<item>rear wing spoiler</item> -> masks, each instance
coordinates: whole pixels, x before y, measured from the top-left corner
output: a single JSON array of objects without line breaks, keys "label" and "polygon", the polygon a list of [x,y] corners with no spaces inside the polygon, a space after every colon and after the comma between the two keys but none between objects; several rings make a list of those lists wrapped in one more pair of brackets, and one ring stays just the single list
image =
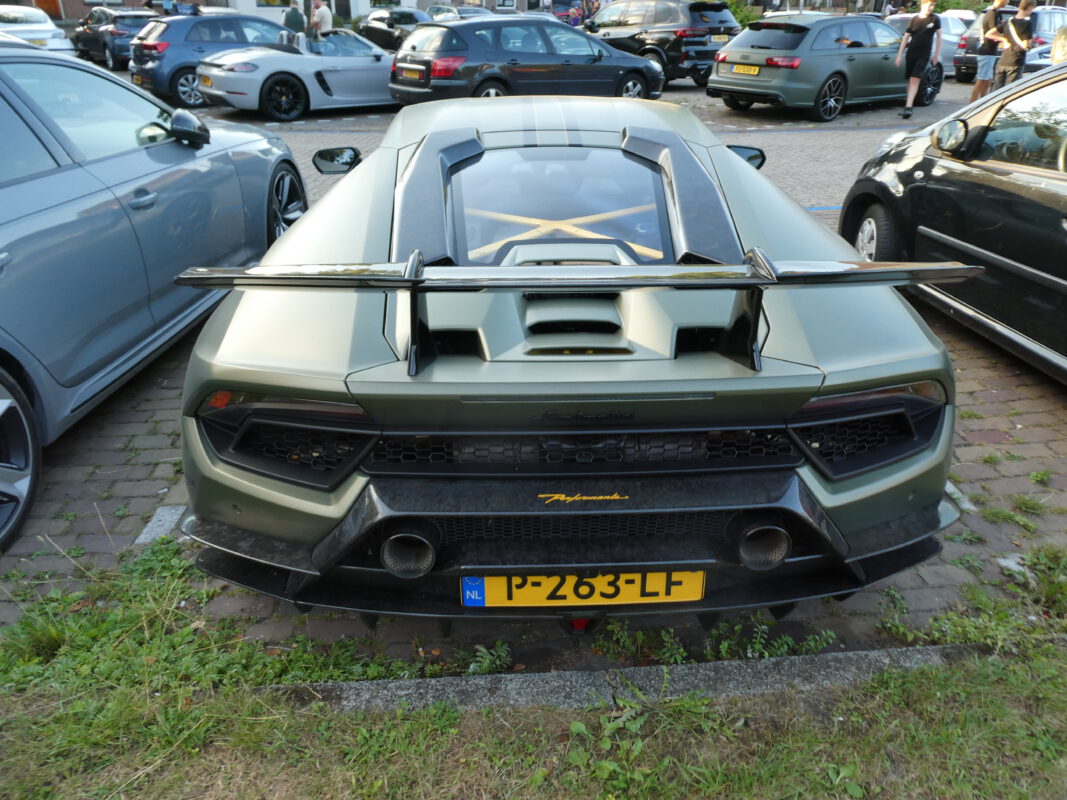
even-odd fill
[{"label": "rear wing spoiler", "polygon": [[683,290],[743,290],[743,309],[723,337],[723,354],[758,372],[761,367],[757,337],[764,290],[780,287],[870,285],[894,286],[927,283],[963,281],[980,273],[982,268],[951,262],[780,261],[774,264],[759,247],[750,249],[741,264],[728,265],[704,263],[667,265],[549,264],[509,266],[481,265],[425,265],[420,251],[415,250],[405,263],[263,266],[243,268],[190,268],[176,278],[178,284],[209,288],[326,288],[404,290],[409,292],[411,342],[408,358],[408,374],[413,377],[437,357],[426,321],[425,298],[428,293],[450,291],[513,290],[580,290],[613,291],[653,287]]}]

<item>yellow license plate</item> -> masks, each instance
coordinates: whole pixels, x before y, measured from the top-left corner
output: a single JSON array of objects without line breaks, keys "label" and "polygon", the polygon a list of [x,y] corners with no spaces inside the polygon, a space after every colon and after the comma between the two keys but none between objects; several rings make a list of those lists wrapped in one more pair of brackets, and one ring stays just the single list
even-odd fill
[{"label": "yellow license plate", "polygon": [[461,579],[462,605],[470,607],[502,607],[587,606],[656,603],[671,603],[695,601],[703,598],[705,587],[705,573],[701,571],[669,571],[645,573],[610,573],[587,577],[572,575],[544,575],[465,577]]},{"label": "yellow license plate", "polygon": [[400,69],[400,76],[404,78],[415,79],[419,79],[423,76],[419,70],[409,69]]},{"label": "yellow license plate", "polygon": [[212,79],[208,76],[204,75],[200,75],[199,78],[200,84],[209,87],[213,86],[212,85]]},{"label": "yellow license plate", "polygon": [[142,77],[139,75],[133,75],[133,83],[137,85],[141,85],[142,83]]},{"label": "yellow license plate", "polygon": [[42,47],[46,47],[46,40],[40,39],[36,40],[28,40],[30,44]]},{"label": "yellow license plate", "polygon": [[716,42],[724,42],[729,40],[729,35],[711,35],[710,40]]},{"label": "yellow license plate", "polygon": [[731,70],[732,72],[736,73],[752,75],[757,75],[760,69],[758,66],[754,66],[738,64],[733,64]]}]

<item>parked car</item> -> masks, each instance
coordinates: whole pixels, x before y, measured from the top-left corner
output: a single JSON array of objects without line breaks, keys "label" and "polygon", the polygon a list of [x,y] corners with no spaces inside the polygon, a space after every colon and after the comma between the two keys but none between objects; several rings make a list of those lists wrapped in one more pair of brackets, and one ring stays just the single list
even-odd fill
[{"label": "parked car", "polygon": [[148,10],[99,6],[91,10],[72,32],[71,39],[77,55],[84,58],[102,60],[109,70],[121,69],[128,65],[131,40],[149,21],[155,19],[157,15]]},{"label": "parked car", "polygon": [[32,44],[51,50],[72,51],[73,45],[45,12],[37,8],[20,5],[0,5],[0,31],[16,36]]},{"label": "parked car", "polygon": [[870,258],[960,259],[986,267],[983,276],[964,284],[917,290],[922,298],[1060,380],[1067,382],[1067,274],[1067,242],[1064,237],[1064,221],[1067,217],[1067,64],[1037,72],[926,128],[889,140],[864,167],[844,202],[839,225],[840,233]]},{"label": "parked car", "polygon": [[360,35],[388,51],[395,51],[419,23],[431,21],[430,15],[419,9],[408,7],[397,7],[393,8],[375,8],[359,23],[357,31]]},{"label": "parked car", "polygon": [[[939,61],[943,71],[943,77],[952,77],[955,73],[955,56],[961,39],[967,31],[967,24],[959,17],[942,13],[937,15],[941,24],[941,47]],[[917,14],[909,13],[889,15],[884,21],[903,37],[911,20]]]},{"label": "parked car", "polygon": [[[699,614],[850,593],[939,552],[933,534],[958,516],[943,492],[953,444],[953,372],[944,348],[888,283],[967,277],[975,270],[957,265],[862,264],[857,253],[752,168],[764,159],[757,148],[727,148],[689,111],[673,104],[597,98],[455,99],[403,109],[377,148],[251,270],[188,270],[179,281],[208,288],[234,288],[202,331],[186,371],[181,427],[190,505],[180,529],[205,544],[197,564],[224,580],[296,602],[380,614],[507,618],[580,618],[668,611]],[[324,161],[358,161],[353,150]]]},{"label": "parked car", "polygon": [[[977,69],[976,53],[981,41],[981,15],[971,25],[959,43],[954,60],[956,68],[955,80],[962,83],[969,83],[974,81]],[[1067,8],[1056,6],[1036,6],[1031,13],[1031,24],[1033,33],[1032,46],[1039,46],[1050,43],[1058,29],[1067,24]],[[998,10],[997,15],[998,25],[1016,15],[1017,7],[1008,5]]]},{"label": "parked car", "polygon": [[676,78],[691,77],[698,86],[705,86],[715,53],[742,30],[725,2],[687,2],[683,0],[616,0],[601,8],[585,25],[586,30],[597,35],[610,46],[657,62],[663,70],[666,82]]},{"label": "parked car", "polygon": [[200,60],[223,51],[253,45],[277,43],[281,35],[290,33],[285,27],[253,16],[229,13],[209,13],[209,7],[205,7],[200,15],[162,17],[151,21],[132,41],[129,67],[133,83],[162,98],[169,98],[179,105],[192,108],[202,107],[206,102],[199,89],[196,68]]},{"label": "parked car", "polygon": [[212,103],[256,111],[273,120],[288,121],[297,119],[307,111],[325,108],[393,104],[389,89],[391,61],[383,50],[348,30],[335,28],[318,40],[308,40],[302,33],[287,37],[292,43],[261,45],[238,50],[225,51],[202,61],[197,69],[200,92]]},{"label": "parked car", "polygon": [[1051,43],[1032,48],[1027,51],[1024,66],[1024,73],[1029,73],[1038,71],[1052,65],[1051,55],[1052,47]]},{"label": "parked car", "polygon": [[410,35],[396,55],[389,87],[393,98],[403,104],[457,97],[498,97],[511,94],[575,94],[658,98],[665,81],[657,63],[608,48],[591,36],[568,26],[523,15],[509,16],[495,15],[421,25]]},{"label": "parked car", "polygon": [[221,296],[174,285],[174,277],[195,264],[240,265],[253,262],[308,206],[291,152],[280,142],[251,127],[216,123],[209,129],[187,111],[173,109],[97,67],[62,55],[0,41],[0,122],[5,156],[0,160],[0,404],[0,551],[13,540],[31,505],[39,478],[42,450],[208,312]]},{"label": "parked car", "polygon": [[483,15],[491,15],[493,12],[481,6],[470,6],[464,5],[456,6],[444,4],[436,4],[428,6],[425,10],[433,20],[441,20],[461,18]]},{"label": "parked car", "polygon": [[[845,17],[814,13],[798,13],[754,21],[738,36],[719,51],[706,91],[709,96],[721,98],[726,106],[735,110],[748,110],[755,102],[806,109],[813,120],[825,122],[835,119],[846,105],[904,98],[907,92],[904,65],[896,66],[895,59],[902,36],[891,27],[873,18],[861,16]],[[932,103],[941,87],[940,71],[929,70],[914,103],[921,106]]]}]

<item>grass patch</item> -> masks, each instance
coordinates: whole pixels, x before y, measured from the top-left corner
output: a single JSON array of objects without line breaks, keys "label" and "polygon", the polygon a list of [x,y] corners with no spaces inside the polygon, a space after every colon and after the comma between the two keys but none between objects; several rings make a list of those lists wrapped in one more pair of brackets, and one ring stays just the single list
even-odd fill
[{"label": "grass patch", "polygon": [[603,628],[594,639],[593,650],[606,656],[638,665],[659,664],[680,664],[693,661],[672,628],[656,628],[645,630],[630,631],[628,619],[615,618],[607,621]]},{"label": "grass patch", "polygon": [[826,649],[837,638],[832,630],[824,630],[806,636],[799,642],[787,634],[772,636],[770,631],[774,623],[766,621],[758,614],[754,614],[744,623],[719,622],[710,632],[703,651],[707,660],[726,660],[759,659],[793,655],[814,655]]},{"label": "grass patch", "polygon": [[988,522],[999,524],[1007,522],[1014,524],[1028,533],[1032,533],[1036,531],[1037,527],[1035,523],[1015,511],[996,507],[989,506],[981,509],[981,517]]},{"label": "grass patch", "polygon": [[1048,506],[1041,500],[1030,495],[1024,495],[1018,494],[1011,497],[1013,510],[1037,516],[1043,516]]},{"label": "grass patch", "polygon": [[971,545],[983,544],[987,541],[984,536],[968,529],[965,529],[957,533],[947,534],[943,537],[947,541],[961,543]]},{"label": "grass patch", "polygon": [[981,560],[972,555],[966,555],[958,558],[949,560],[949,564],[965,569],[975,575],[980,575],[983,570],[983,565]]},{"label": "grass patch", "polygon": [[985,416],[978,412],[971,410],[965,410],[960,411],[958,415],[959,419],[981,419]]},{"label": "grass patch", "polygon": [[1030,481],[1038,485],[1047,486],[1051,477],[1050,470],[1043,470],[1041,471],[1034,471],[1028,474]]},{"label": "grass patch", "polygon": [[998,454],[991,452],[981,458],[981,462],[990,465],[994,465],[999,464],[1002,459]]}]

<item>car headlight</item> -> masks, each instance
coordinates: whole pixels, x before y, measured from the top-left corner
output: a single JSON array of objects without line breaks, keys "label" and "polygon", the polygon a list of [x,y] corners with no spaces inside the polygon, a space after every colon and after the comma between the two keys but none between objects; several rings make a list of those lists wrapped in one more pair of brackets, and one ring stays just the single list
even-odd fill
[{"label": "car headlight", "polygon": [[196,414],[200,430],[210,447],[221,460],[242,468],[282,480],[328,491],[333,489],[346,478],[378,439],[377,431],[366,427],[372,422],[367,412],[357,403],[336,403],[220,390],[204,398]]},{"label": "car headlight", "polygon": [[939,430],[947,397],[944,387],[937,380],[813,398],[788,422],[789,431],[811,462],[826,476],[833,479],[848,477],[903,459],[928,446]]},{"label": "car headlight", "polygon": [[222,71],[238,72],[243,73],[250,73],[258,70],[258,65],[246,62],[238,62],[240,63],[231,64],[221,67]]}]

